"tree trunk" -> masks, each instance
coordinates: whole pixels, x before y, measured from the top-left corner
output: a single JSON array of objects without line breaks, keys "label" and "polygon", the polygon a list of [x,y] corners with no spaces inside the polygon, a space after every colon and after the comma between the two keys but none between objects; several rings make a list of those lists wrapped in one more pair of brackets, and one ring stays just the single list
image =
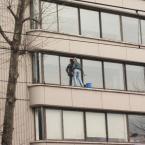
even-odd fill
[{"label": "tree trunk", "polygon": [[4,119],[3,130],[2,141],[2,145],[12,145],[12,141],[13,127],[14,114],[14,110],[16,98],[15,94],[16,90],[16,87],[18,75],[18,52],[16,52],[12,50],[10,58],[9,75],[7,89],[7,95],[5,107],[5,112]]}]

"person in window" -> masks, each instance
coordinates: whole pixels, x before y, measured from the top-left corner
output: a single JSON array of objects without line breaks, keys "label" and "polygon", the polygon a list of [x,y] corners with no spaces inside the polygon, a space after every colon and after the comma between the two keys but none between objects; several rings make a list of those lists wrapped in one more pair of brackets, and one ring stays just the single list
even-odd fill
[{"label": "person in window", "polygon": [[84,87],[84,85],[81,78],[81,74],[83,71],[81,66],[78,62],[76,58],[74,58],[73,61],[73,78],[74,86],[79,86]]},{"label": "person in window", "polygon": [[70,62],[67,66],[66,71],[69,77],[69,85],[72,86],[72,82],[73,74],[73,66],[74,62],[73,59],[70,59]]}]

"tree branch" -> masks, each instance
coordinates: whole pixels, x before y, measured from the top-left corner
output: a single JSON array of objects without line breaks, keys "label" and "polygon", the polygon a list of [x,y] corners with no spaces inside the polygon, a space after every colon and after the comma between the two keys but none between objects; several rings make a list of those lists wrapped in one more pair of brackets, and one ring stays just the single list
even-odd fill
[{"label": "tree branch", "polygon": [[0,33],[10,46],[12,44],[11,40],[7,37],[3,30],[1,26],[0,27]]},{"label": "tree branch", "polygon": [[29,17],[28,17],[24,19],[23,18],[22,23],[23,23],[29,20],[36,21],[34,22],[41,23],[39,21],[33,18]]},{"label": "tree branch", "polygon": [[8,8],[8,9],[11,13],[14,18],[17,19],[17,16],[16,15],[11,8],[10,4],[7,8]]}]

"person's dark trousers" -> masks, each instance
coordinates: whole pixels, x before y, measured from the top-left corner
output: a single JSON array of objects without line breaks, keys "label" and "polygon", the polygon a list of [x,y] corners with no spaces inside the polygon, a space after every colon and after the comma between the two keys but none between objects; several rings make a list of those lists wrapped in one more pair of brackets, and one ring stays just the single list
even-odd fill
[{"label": "person's dark trousers", "polygon": [[69,85],[72,86],[72,80],[73,76],[69,76]]}]

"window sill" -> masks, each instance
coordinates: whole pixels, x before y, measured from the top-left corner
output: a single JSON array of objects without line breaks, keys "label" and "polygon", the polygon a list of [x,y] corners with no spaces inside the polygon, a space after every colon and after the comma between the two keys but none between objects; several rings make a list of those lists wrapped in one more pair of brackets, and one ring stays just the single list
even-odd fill
[{"label": "window sill", "polygon": [[57,144],[55,143],[68,144],[87,144],[85,145],[89,144],[87,145],[91,144],[106,145],[134,145],[134,143],[125,143],[111,142],[95,142],[81,141],[66,141],[56,140],[58,141],[54,140],[42,140],[40,141],[36,141],[29,143],[32,145],[38,144],[39,145],[39,143],[42,145],[44,142],[44,144],[49,143],[53,144],[51,143]]},{"label": "window sill", "polygon": [[[72,41],[76,41],[84,42],[83,40],[79,40],[75,39],[75,40],[74,39],[74,37],[77,38],[82,39],[87,39],[88,43],[90,40],[90,43],[94,43],[93,42],[95,43],[94,41],[98,41],[100,42],[96,42],[99,44],[104,44],[109,45],[109,44],[106,44],[109,43],[113,43],[115,44],[110,44],[111,45],[116,46],[122,46],[126,47],[126,46],[130,48],[138,48],[136,49],[142,48],[142,49],[144,48],[145,50],[145,45],[141,44],[139,44],[128,42],[123,41],[115,40],[104,38],[86,37],[88,36],[79,35],[75,34],[77,35],[72,34],[62,33],[49,31],[41,29],[31,29],[31,30],[26,32],[29,33],[27,34],[35,32],[50,33],[55,35],[56,34],[62,36],[66,36],[70,37],[70,38],[63,38],[56,36],[58,37],[54,36],[54,38],[52,35],[52,38],[57,39],[61,39],[66,40],[64,39]],[[41,36],[44,37],[46,36]],[[48,38],[50,38],[49,36]],[[73,37],[72,39],[71,37]]]},{"label": "window sill", "polygon": [[144,97],[145,93],[145,92],[130,91],[120,90],[106,89],[91,88],[80,87],[68,86],[63,86],[51,84],[39,84],[41,83],[34,84],[36,83],[33,84],[28,86],[28,87],[39,86],[43,86],[48,87],[46,86],[51,87],[62,88],[78,90],[84,90],[91,91],[106,92],[117,93],[130,94],[139,95],[143,95]]}]

